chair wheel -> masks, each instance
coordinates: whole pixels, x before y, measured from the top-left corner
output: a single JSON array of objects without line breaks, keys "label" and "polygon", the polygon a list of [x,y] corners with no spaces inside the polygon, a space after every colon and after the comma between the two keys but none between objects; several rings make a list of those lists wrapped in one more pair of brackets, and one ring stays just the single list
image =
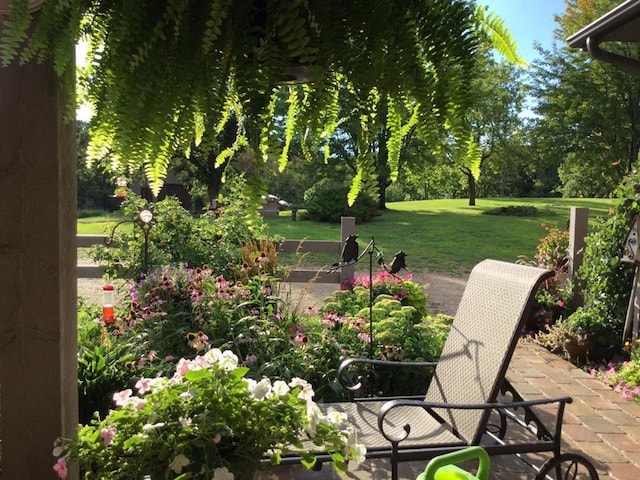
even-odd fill
[{"label": "chair wheel", "polygon": [[595,468],[589,460],[582,456],[577,454],[562,454],[558,457],[551,458],[544,464],[536,476],[536,480],[598,480],[599,476]]}]

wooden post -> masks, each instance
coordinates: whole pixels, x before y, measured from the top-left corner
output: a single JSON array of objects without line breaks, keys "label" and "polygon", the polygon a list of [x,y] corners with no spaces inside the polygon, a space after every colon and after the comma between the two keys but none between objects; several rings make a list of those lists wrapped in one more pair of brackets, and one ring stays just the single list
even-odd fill
[{"label": "wooden post", "polygon": [[[76,247],[76,168],[74,124],[63,122],[69,92],[65,91],[50,62],[33,62],[21,66],[16,62],[5,68],[0,67],[0,236],[0,355],[2,478],[6,480],[39,479],[55,479],[53,443],[57,437],[70,435],[75,430],[78,420],[77,360]],[[77,478],[77,471],[71,471],[68,478]],[[69,44],[69,55],[73,55],[73,45]]]},{"label": "wooden post", "polygon": [[576,278],[576,274],[582,263],[584,254],[585,240],[588,229],[588,223],[589,209],[580,207],[572,207],[570,211],[569,240],[568,256],[569,262],[567,275],[569,280],[573,282],[574,287],[573,298],[573,302],[576,307],[583,304],[583,284]]},{"label": "wooden post", "polygon": [[[356,231],[355,224],[356,226],[355,217],[341,217],[341,242],[343,247],[345,242],[345,241],[349,235],[355,235]],[[348,281],[349,282],[354,278],[355,270],[355,262],[354,264],[348,265],[340,269],[340,278],[341,284]]]}]

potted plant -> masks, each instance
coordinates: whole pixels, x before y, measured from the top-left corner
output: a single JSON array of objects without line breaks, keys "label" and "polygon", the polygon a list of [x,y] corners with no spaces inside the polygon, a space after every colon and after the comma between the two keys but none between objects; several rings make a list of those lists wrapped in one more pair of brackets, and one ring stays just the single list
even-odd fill
[{"label": "potted plant", "polygon": [[314,452],[332,452],[334,469],[344,472],[348,462],[357,463],[364,459],[365,449],[356,442],[355,431],[341,414],[333,411],[324,416],[312,399],[314,393],[311,385],[304,380],[294,379],[288,384],[283,381],[272,382],[267,378],[257,381],[245,378],[248,368],[238,365],[238,358],[231,352],[214,348],[192,360],[180,359],[172,377],[142,378],[136,384],[136,394],[129,388],[113,395],[117,407],[102,419],[96,418],[87,425],[80,425],[74,437],[57,439],[53,454],[57,457],[54,468],[60,478],[67,477],[67,462],[78,462],[82,472],[92,478],[107,479],[156,479],[160,478],[234,480],[251,479],[267,457],[276,465],[284,454],[294,452],[302,456],[304,465],[311,469],[315,462]]}]

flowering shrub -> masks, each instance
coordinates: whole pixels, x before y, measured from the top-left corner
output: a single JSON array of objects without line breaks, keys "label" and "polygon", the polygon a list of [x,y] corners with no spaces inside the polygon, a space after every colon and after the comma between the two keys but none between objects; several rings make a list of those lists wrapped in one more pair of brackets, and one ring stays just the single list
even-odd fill
[{"label": "flowering shrub", "polygon": [[[436,360],[439,356],[451,323],[450,318],[440,317],[430,318],[427,313],[427,296],[422,287],[411,280],[411,275],[402,278],[384,271],[373,276],[372,282],[367,274],[359,276],[326,301],[322,309],[322,323],[326,331],[326,337],[333,337],[353,356],[366,357],[370,355],[372,341],[374,357],[385,360],[406,361]],[[383,391],[389,395],[408,395],[424,393],[432,372],[428,370],[410,369],[399,370],[388,367],[379,367],[373,378],[377,391]],[[373,294],[373,302],[371,310],[368,305]],[[372,313],[372,324],[368,321]]]},{"label": "flowering shrub", "polygon": [[374,298],[381,294],[387,294],[400,301],[402,305],[408,305],[414,307],[419,318],[427,315],[427,296],[423,288],[418,284],[412,281],[412,275],[408,274],[403,278],[383,270],[373,275],[372,282],[369,275],[360,275],[356,277],[349,282],[344,283],[341,287],[344,290],[356,292],[358,305],[361,307],[368,305],[369,297],[369,288],[372,284]]},{"label": "flowering shrub", "polygon": [[[263,376],[289,381],[297,376],[314,384],[317,399],[324,401],[344,400],[347,395],[336,381],[336,370],[344,357],[368,356],[371,344],[368,318],[369,290],[363,286],[369,279],[359,278],[351,289],[337,292],[334,301],[328,301],[322,312],[291,310],[273,292],[274,279],[265,275],[254,276],[244,282],[228,280],[214,274],[210,268],[189,268],[182,266],[167,266],[150,272],[145,279],[131,284],[129,305],[116,309],[116,321],[108,325],[83,318],[79,331],[80,342],[79,371],[81,421],[88,422],[96,410],[103,416],[107,415],[112,392],[133,387],[138,377],[170,376],[180,358],[193,359],[214,347],[232,351],[247,370],[246,377],[259,381]],[[426,295],[420,286],[409,280],[400,280],[390,275],[381,274],[373,284],[377,295],[374,306],[374,341],[377,357],[397,360],[435,360],[438,356],[444,340],[442,323],[423,318],[419,312],[426,310]],[[418,384],[427,385],[423,378]]]},{"label": "flowering shrub", "polygon": [[620,393],[623,398],[634,401],[640,404],[640,339],[633,343],[625,342],[625,350],[629,356],[629,360],[619,363],[610,362],[606,365],[590,371],[591,374],[613,388],[614,391]]},{"label": "flowering shrub", "polygon": [[88,425],[81,426],[73,438],[58,440],[53,451],[57,459],[54,468],[60,478],[66,478],[68,461],[78,461],[85,477],[112,480],[137,478],[224,479],[250,479],[260,466],[262,457],[268,454],[272,463],[278,464],[282,455],[293,452],[302,456],[307,467],[312,467],[315,461],[314,452],[332,452],[333,466],[342,473],[350,462],[359,463],[367,451],[357,442],[354,429],[346,423],[346,416],[334,411],[323,414],[312,399],[314,394],[312,386],[302,379],[294,378],[289,383],[279,380],[272,383],[267,377],[256,381],[245,377],[249,369],[238,365],[238,358],[231,352],[214,348],[191,360],[180,359],[172,377],[141,378],[136,384],[137,395],[128,389],[115,393],[112,398],[118,407],[102,419],[95,419]]},{"label": "flowering shrub", "polygon": [[569,236],[569,230],[561,230],[549,224],[543,223],[541,225],[548,233],[540,239],[534,256],[534,260],[530,261],[524,256],[519,257],[518,262],[532,265],[542,268],[553,270],[555,274],[552,278],[545,280],[536,293],[534,306],[532,315],[527,319],[523,334],[532,337],[551,328],[558,321],[566,317],[572,313],[571,302],[573,294],[573,284],[567,279]]}]

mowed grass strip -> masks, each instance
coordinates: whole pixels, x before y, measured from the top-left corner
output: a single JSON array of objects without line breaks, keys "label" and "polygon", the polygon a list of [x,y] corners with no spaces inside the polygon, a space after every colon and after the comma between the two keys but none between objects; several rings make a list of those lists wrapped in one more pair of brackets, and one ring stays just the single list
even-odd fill
[{"label": "mowed grass strip", "polygon": [[[468,199],[434,200],[389,203],[387,210],[370,222],[356,226],[361,252],[372,238],[388,264],[398,250],[403,250],[407,255],[407,265],[410,271],[421,272],[446,273],[452,275],[464,275],[470,272],[474,265],[485,258],[512,261],[523,255],[533,259],[538,241],[548,233],[542,224],[564,229],[568,226],[571,207],[585,207],[589,209],[590,226],[594,224],[598,218],[607,215],[613,201],[607,199],[571,199],[557,198],[541,199],[527,198],[523,199],[477,199],[477,206],[468,206]],[[280,217],[266,219],[271,234],[280,235],[287,239],[336,240],[340,238],[340,225],[330,225],[304,221],[292,222],[289,212],[281,212]],[[499,215],[485,215],[486,211],[510,206],[536,207],[536,215],[527,217]],[[301,264],[306,268],[323,268],[337,260],[324,255],[307,256]],[[282,258],[287,263],[298,262],[296,258]],[[366,265],[359,265],[358,270],[366,270]],[[362,258],[361,263],[368,263],[368,258]]]}]

